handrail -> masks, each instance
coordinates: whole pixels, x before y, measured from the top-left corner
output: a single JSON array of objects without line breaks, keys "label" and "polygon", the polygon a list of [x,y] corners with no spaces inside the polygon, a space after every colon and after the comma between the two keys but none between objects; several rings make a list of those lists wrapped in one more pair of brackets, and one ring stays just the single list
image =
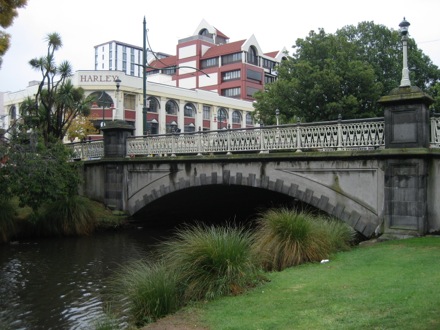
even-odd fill
[{"label": "handrail", "polygon": [[[308,151],[361,150],[371,150],[385,148],[385,125],[383,117],[358,120],[342,120],[308,123],[302,123],[274,126],[265,126],[248,128],[228,129],[171,134],[163,134],[143,136],[133,136],[128,138],[126,148],[128,157],[143,156],[157,156],[198,155],[224,153],[224,154],[257,152],[264,153],[289,150],[299,152]],[[103,140],[66,144],[73,150],[74,159],[80,159],[84,160],[101,158],[104,154],[104,145]],[[430,148],[440,148],[440,114],[431,114],[430,125]]]}]

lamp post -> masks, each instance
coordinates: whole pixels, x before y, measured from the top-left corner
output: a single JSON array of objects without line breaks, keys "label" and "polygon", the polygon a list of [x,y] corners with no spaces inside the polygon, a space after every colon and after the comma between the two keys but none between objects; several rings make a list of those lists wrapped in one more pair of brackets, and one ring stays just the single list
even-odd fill
[{"label": "lamp post", "polygon": [[280,110],[278,109],[275,110],[276,118],[276,125],[279,126],[279,118]]},{"label": "lamp post", "polygon": [[400,33],[402,37],[403,59],[402,79],[401,82],[400,87],[406,87],[411,86],[411,83],[409,78],[409,74],[407,56],[408,58],[407,52],[408,30],[408,26],[409,28],[410,24],[404,17],[403,21],[399,24],[400,29]]},{"label": "lamp post", "polygon": [[222,113],[220,109],[217,114],[217,118],[219,125],[219,129],[222,129]]},{"label": "lamp post", "polygon": [[143,106],[142,110],[143,124],[143,135],[147,135],[147,106],[146,85],[146,71],[147,59],[146,38],[146,20],[144,15],[143,26],[143,61],[142,65],[143,73]]},{"label": "lamp post", "polygon": [[174,121],[173,120],[170,124],[171,129],[171,133],[174,133],[172,134],[176,133],[177,129],[177,123]]},{"label": "lamp post", "polygon": [[114,82],[115,82],[116,86],[116,109],[114,119],[118,120],[122,120],[123,119],[123,115],[119,110],[119,92],[121,81],[119,78],[116,78]]}]

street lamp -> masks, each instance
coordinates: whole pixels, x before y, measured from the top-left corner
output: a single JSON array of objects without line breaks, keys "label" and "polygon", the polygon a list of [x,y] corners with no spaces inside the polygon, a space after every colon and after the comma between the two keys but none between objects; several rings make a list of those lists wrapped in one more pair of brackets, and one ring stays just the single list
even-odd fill
[{"label": "street lamp", "polygon": [[219,110],[217,114],[218,115],[217,119],[219,124],[219,129],[222,129],[222,118],[223,118],[221,110]]},{"label": "street lamp", "polygon": [[276,118],[276,125],[279,126],[279,118],[280,110],[278,109],[275,110]]},{"label": "street lamp", "polygon": [[177,130],[177,123],[174,121],[173,120],[170,124],[171,132],[172,133],[174,134]]},{"label": "street lamp", "polygon": [[409,28],[410,24],[404,17],[403,21],[399,24],[400,29],[400,33],[402,37],[403,59],[402,79],[401,82],[400,87],[406,87],[411,86],[409,75],[408,65],[407,56],[408,58],[407,52],[408,30],[408,26]]},{"label": "street lamp", "polygon": [[123,112],[122,114],[119,110],[119,91],[121,83],[121,81],[118,76],[114,81],[116,85],[116,107],[114,119],[118,120],[122,120],[123,118]]}]

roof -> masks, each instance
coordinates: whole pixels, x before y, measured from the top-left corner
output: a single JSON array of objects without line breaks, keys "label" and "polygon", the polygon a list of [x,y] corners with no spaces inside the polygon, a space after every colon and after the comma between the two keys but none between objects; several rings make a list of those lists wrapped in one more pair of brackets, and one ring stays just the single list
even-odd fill
[{"label": "roof", "polygon": [[241,47],[244,43],[247,40],[242,40],[234,42],[233,42],[221,45],[211,47],[203,56],[203,58],[209,58],[216,57],[222,55],[236,53],[241,51]]},{"label": "roof", "polygon": [[147,68],[147,71],[152,71],[156,69],[160,69],[168,67],[176,66],[177,60],[177,56],[172,56],[164,58],[158,59],[157,59],[151,62]]}]

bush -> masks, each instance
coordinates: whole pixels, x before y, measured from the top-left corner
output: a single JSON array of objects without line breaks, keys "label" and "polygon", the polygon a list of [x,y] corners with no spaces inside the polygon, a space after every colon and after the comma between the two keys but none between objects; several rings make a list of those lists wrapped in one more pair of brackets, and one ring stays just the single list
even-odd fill
[{"label": "bush", "polygon": [[8,242],[10,238],[16,234],[15,217],[15,208],[12,202],[8,200],[0,199],[0,243]]},{"label": "bush", "polygon": [[326,220],[322,218],[318,218],[307,212],[297,212],[283,208],[278,210],[272,209],[261,214],[257,221],[257,227],[254,235],[255,239],[253,246],[254,251],[263,257],[262,265],[265,270],[271,271],[273,270],[280,271],[286,268],[307,262],[319,261],[328,258],[330,253],[334,251],[336,236],[336,229],[333,236],[329,234],[329,230],[335,227],[325,224]]},{"label": "bush", "polygon": [[163,263],[159,262],[155,263],[150,263],[142,261],[136,261],[122,268],[117,274],[110,285],[111,287],[111,300],[116,313],[121,312],[128,311],[131,321],[139,326],[155,321],[160,318],[176,311],[181,307],[181,295],[179,289],[178,275],[166,268]]},{"label": "bush", "polygon": [[173,267],[175,272],[179,273],[179,278],[184,287],[184,297],[185,301],[205,299],[212,299],[219,296],[242,293],[246,288],[254,285],[263,279],[259,261],[251,249],[252,243],[252,237],[250,233],[242,228],[235,228],[230,225],[219,227],[196,224],[192,226],[186,226],[178,230],[175,237],[163,242],[159,249],[165,263]]},{"label": "bush", "polygon": [[95,214],[93,205],[90,200],[78,195],[62,200],[48,204],[47,204],[38,216],[38,222],[39,231],[44,235],[89,235],[95,230],[97,223],[96,214]]}]

